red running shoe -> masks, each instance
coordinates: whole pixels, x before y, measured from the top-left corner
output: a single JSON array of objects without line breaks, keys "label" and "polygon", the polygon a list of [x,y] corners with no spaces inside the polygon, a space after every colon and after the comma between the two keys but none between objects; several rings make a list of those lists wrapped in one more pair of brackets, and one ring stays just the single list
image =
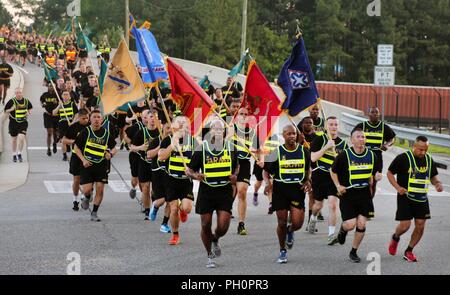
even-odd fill
[{"label": "red running shoe", "polygon": [[391,239],[391,241],[389,245],[389,249],[388,250],[390,255],[396,255],[397,252],[398,242],[397,242],[393,239]]},{"label": "red running shoe", "polygon": [[168,244],[171,245],[178,245],[180,243],[180,239],[178,234],[174,235],[176,234],[172,235],[172,237],[169,241]]},{"label": "red running shoe", "polygon": [[418,261],[416,256],[414,255],[412,251],[407,251],[409,252],[405,252],[403,257],[406,261],[411,262],[416,262]]}]

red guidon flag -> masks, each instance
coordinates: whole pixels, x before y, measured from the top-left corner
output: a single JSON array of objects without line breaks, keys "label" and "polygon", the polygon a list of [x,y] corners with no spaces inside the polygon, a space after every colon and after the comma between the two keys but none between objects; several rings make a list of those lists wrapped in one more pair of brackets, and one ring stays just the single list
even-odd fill
[{"label": "red guidon flag", "polygon": [[259,67],[258,66],[255,61],[251,61],[248,70],[244,94],[244,100],[242,106],[247,108],[251,117],[249,124],[251,128],[258,127],[257,133],[260,144],[263,144],[269,136],[275,123],[282,112],[280,108],[281,101],[278,97]]},{"label": "red guidon flag", "polygon": [[212,100],[202,88],[178,65],[176,64],[168,58],[167,61],[167,67],[170,81],[173,100],[179,107],[182,113],[189,118],[191,125],[191,133],[194,135],[201,131],[203,122],[209,113],[214,104]]}]

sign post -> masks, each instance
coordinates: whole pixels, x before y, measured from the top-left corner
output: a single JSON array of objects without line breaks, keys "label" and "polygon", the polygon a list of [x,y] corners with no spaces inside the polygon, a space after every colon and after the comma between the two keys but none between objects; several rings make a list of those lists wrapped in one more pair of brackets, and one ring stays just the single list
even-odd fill
[{"label": "sign post", "polygon": [[395,86],[395,67],[393,67],[393,53],[394,49],[392,44],[379,44],[377,48],[377,66],[375,66],[374,75],[374,82],[375,86],[382,86],[382,121],[384,121],[385,113],[385,86]]}]

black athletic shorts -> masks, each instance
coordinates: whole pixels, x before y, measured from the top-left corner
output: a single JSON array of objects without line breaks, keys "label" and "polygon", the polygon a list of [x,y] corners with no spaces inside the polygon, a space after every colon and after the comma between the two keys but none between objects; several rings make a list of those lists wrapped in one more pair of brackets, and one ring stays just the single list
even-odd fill
[{"label": "black athletic shorts", "polygon": [[132,177],[138,177],[139,175],[139,162],[141,161],[140,157],[137,153],[131,152],[129,154],[129,160],[131,173]]},{"label": "black athletic shorts", "polygon": [[43,115],[44,122],[44,126],[46,129],[50,128],[57,129],[60,117],[58,116],[51,116],[45,113]]},{"label": "black athletic shorts", "polygon": [[152,167],[151,163],[148,163],[139,158],[138,171],[138,178],[140,183],[144,183],[152,181],[151,180],[152,174],[151,165]]},{"label": "black athletic shorts", "polygon": [[275,211],[284,210],[288,210],[292,207],[299,209],[305,209],[305,192],[301,188],[302,185],[298,183],[292,183],[294,184],[280,182],[273,180],[272,209]]},{"label": "black athletic shorts", "polygon": [[213,211],[225,211],[231,214],[232,207],[234,199],[233,196],[233,190],[231,184],[225,186],[217,187],[211,187],[204,183],[200,183],[195,209],[196,213],[202,215],[202,214],[213,213]]},{"label": "black athletic shorts", "polygon": [[254,174],[257,180],[257,181],[261,181],[265,180],[263,178],[263,170],[260,166],[256,164],[256,161],[255,161],[253,169],[253,176]]},{"label": "black athletic shorts", "polygon": [[250,160],[248,159],[238,159],[239,167],[239,172],[237,178],[237,182],[243,182],[248,184],[249,185],[250,185],[251,171],[251,167]]},{"label": "black athletic shorts", "polygon": [[337,190],[332,180],[330,175],[325,172],[321,171],[314,171],[312,175],[312,181],[313,195],[315,200],[319,201],[323,201],[324,199],[328,199],[328,196],[337,196]]},{"label": "black athletic shorts", "polygon": [[165,198],[167,202],[170,202],[176,200],[181,200],[186,198],[190,199],[194,202],[193,187],[193,183],[188,179],[177,179],[173,177],[169,176],[168,175],[166,191],[166,195]]},{"label": "black athletic shorts", "polygon": [[69,173],[74,176],[80,176],[81,172],[81,167],[83,166],[82,162],[79,158],[75,153],[72,153],[70,160],[70,166]]},{"label": "black athletic shorts", "polygon": [[162,169],[159,170],[154,171],[153,170],[151,174],[152,178],[152,200],[155,201],[159,199],[165,198],[166,194],[166,190],[167,184],[166,182],[168,177],[166,172]]},{"label": "black athletic shorts", "polygon": [[67,121],[63,120],[58,122],[58,138],[61,139],[65,136],[69,127],[69,125]]},{"label": "black athletic shorts", "polygon": [[67,64],[67,66],[68,70],[72,70],[72,71],[74,70],[76,66],[76,62],[72,62],[68,61]]},{"label": "black athletic shorts", "polygon": [[27,51],[20,51],[20,57],[25,58],[26,58],[28,54],[27,55]]},{"label": "black athletic shorts", "polygon": [[9,55],[14,55],[16,51],[16,49],[14,48],[10,48],[8,49],[7,50]]},{"label": "black athletic shorts", "polygon": [[3,85],[7,88],[11,87],[10,86],[10,79],[1,79],[0,81],[0,85]]},{"label": "black athletic shorts", "polygon": [[19,135],[19,134],[23,134],[26,135],[28,127],[28,122],[26,121],[19,123],[13,119],[10,118],[9,123],[9,134],[13,137],[15,137]]},{"label": "black athletic shorts", "polygon": [[416,219],[431,219],[429,201],[423,202],[419,202],[411,200],[405,196],[397,196],[397,204],[396,221],[402,221]]},{"label": "black athletic shorts", "polygon": [[101,162],[103,163],[98,164],[94,164],[86,169],[84,166],[81,166],[80,173],[80,184],[82,185],[97,182],[101,182],[107,184],[108,182],[107,164],[106,161]]},{"label": "black athletic shorts", "polygon": [[344,221],[357,218],[360,215],[364,216],[367,218],[374,218],[374,207],[372,199],[370,195],[371,194],[367,195],[358,197],[353,196],[349,196],[346,194],[340,198],[340,209],[343,222]]}]

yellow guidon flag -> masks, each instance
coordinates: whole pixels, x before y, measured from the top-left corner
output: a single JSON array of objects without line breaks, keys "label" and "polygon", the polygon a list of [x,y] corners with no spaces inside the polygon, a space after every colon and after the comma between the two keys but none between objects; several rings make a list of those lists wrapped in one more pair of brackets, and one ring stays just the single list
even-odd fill
[{"label": "yellow guidon flag", "polygon": [[130,53],[124,41],[122,39],[114,56],[106,74],[103,91],[101,98],[104,114],[108,114],[113,112],[118,108],[129,102],[135,101],[145,97],[145,90],[144,85],[134,64],[130,55]]}]

